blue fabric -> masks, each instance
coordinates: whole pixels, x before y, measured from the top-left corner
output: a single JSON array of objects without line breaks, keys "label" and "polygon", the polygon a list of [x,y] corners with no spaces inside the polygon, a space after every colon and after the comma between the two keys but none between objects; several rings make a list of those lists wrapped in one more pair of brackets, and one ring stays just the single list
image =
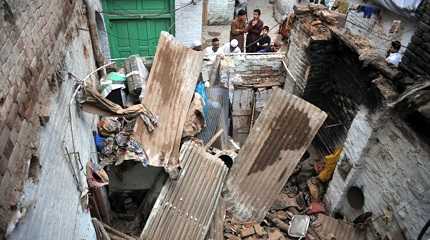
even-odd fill
[{"label": "blue fabric", "polygon": [[204,106],[203,107],[204,118],[206,119],[208,112],[208,106],[207,108],[208,98],[206,92],[205,86],[203,81],[199,81],[196,86],[195,92],[197,92],[203,99]]},{"label": "blue fabric", "polygon": [[372,15],[373,14],[376,12],[376,8],[370,5],[366,5],[362,6],[362,11],[364,12],[363,17],[366,18],[370,18]]},{"label": "blue fabric", "polygon": [[105,145],[104,140],[105,142],[105,138],[100,135],[98,133],[94,135],[94,138],[97,151],[99,151],[99,152],[103,149]]}]

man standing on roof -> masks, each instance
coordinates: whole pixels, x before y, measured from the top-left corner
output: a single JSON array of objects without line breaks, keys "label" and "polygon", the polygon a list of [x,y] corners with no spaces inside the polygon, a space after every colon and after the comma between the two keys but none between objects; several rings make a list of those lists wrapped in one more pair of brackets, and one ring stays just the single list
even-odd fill
[{"label": "man standing on roof", "polygon": [[223,46],[223,52],[224,54],[237,53],[241,53],[241,51],[239,47],[238,46],[238,41],[236,39],[232,39],[234,40],[231,40],[231,42],[227,43]]},{"label": "man standing on roof", "polygon": [[263,29],[264,25],[263,21],[260,20],[261,11],[259,9],[255,9],[253,12],[253,18],[251,22],[249,22],[247,27],[246,28],[247,35],[246,42],[246,51],[252,53],[257,52],[257,42]]},{"label": "man standing on roof", "polygon": [[237,16],[231,24],[230,39],[230,41],[234,39],[238,40],[238,46],[242,52],[244,49],[244,45],[246,22],[246,11],[242,9],[240,9]]}]

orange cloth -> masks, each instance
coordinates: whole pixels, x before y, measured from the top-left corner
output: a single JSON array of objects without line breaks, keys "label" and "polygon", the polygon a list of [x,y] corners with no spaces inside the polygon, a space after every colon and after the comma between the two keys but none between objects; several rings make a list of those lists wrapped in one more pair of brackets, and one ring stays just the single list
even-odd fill
[{"label": "orange cloth", "polygon": [[333,174],[336,167],[337,162],[340,158],[342,152],[342,148],[338,148],[331,154],[324,157],[324,169],[319,173],[318,177],[321,182],[328,182],[331,178]]}]

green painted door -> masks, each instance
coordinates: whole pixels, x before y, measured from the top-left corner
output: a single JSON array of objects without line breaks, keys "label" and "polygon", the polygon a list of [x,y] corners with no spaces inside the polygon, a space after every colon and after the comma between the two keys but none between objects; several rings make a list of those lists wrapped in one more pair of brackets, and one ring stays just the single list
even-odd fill
[{"label": "green painted door", "polygon": [[138,54],[141,56],[150,57],[154,56],[160,32],[167,31],[174,34],[174,0],[103,0],[103,14],[106,22],[110,48],[112,58],[125,58],[133,54]]}]

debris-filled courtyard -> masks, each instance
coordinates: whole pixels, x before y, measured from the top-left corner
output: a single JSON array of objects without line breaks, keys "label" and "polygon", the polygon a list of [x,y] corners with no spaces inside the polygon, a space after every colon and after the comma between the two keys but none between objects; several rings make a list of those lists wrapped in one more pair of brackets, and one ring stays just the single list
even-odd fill
[{"label": "debris-filled courtyard", "polygon": [[344,0],[322,1],[260,0],[120,0],[21,1],[0,0],[1,29],[5,32],[0,38],[0,74],[3,87],[0,91],[0,239],[171,240],[278,240],[298,239],[319,240],[373,240],[430,239],[430,79],[430,0]]}]

